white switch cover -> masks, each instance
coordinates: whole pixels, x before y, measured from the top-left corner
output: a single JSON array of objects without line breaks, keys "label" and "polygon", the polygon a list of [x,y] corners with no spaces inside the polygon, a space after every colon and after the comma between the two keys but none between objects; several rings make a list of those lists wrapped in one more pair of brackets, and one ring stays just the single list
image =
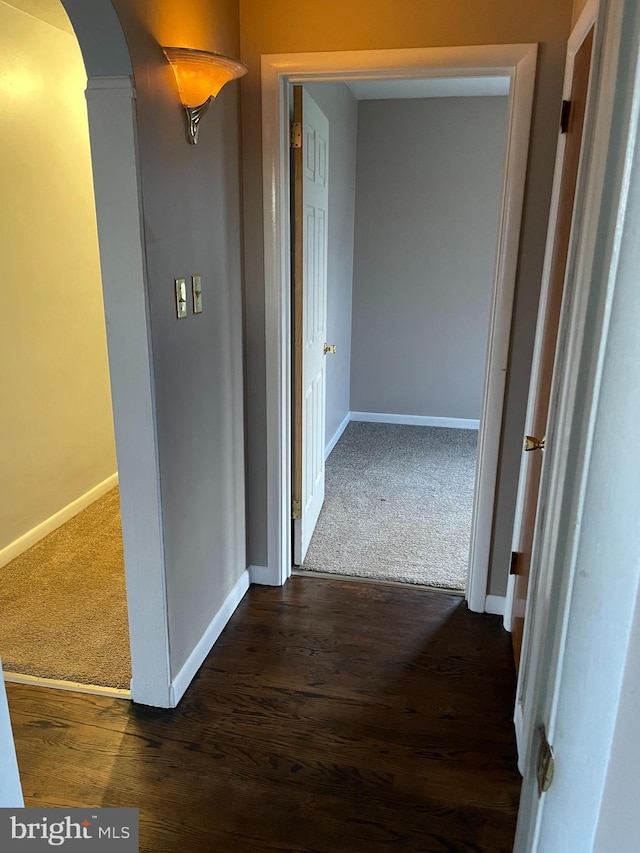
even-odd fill
[{"label": "white switch cover", "polygon": [[177,318],[179,319],[187,316],[186,280],[183,278],[175,278],[175,285],[176,309]]},{"label": "white switch cover", "polygon": [[202,312],[202,290],[201,275],[193,275],[192,278],[193,311],[194,314],[198,314]]}]

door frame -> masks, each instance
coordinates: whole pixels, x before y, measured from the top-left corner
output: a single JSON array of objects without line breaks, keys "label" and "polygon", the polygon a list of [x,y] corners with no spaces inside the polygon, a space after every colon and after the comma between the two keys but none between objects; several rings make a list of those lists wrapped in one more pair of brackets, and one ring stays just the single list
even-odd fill
[{"label": "door frame", "polygon": [[[582,144],[581,160],[575,194],[574,209],[566,268],[565,279],[569,278],[575,260],[577,239],[583,218],[586,184],[593,133],[593,115],[597,84],[599,40],[599,16],[600,0],[588,0],[569,37],[562,98],[570,99],[575,58],[591,28],[595,25],[594,40]],[[539,643],[532,641],[533,635],[532,616],[539,600],[545,606],[544,589],[550,564],[541,561],[538,536],[534,535],[521,655],[516,694],[514,718],[521,771],[527,759],[526,752],[527,734],[532,723],[528,709],[533,699],[527,687],[528,674],[536,669]],[[545,320],[549,296],[555,233],[559,210],[560,195],[566,140],[566,135],[559,135],[556,156],[550,213],[538,313],[524,434],[531,434],[536,402],[536,390],[541,367]],[[523,518],[525,489],[529,454],[522,453],[512,543],[513,550],[518,551]],[[514,607],[515,576],[509,575],[504,626],[511,630],[515,614]],[[543,507],[547,498],[549,487],[548,455],[544,460],[539,491],[539,507]],[[564,294],[557,342],[559,348],[565,306],[570,294]],[[546,615],[539,611],[537,618],[546,624]],[[549,417],[551,422],[553,406],[550,402]],[[535,532],[540,527],[536,519]]]},{"label": "door frame", "polygon": [[[624,675],[637,666],[637,649],[633,644],[633,620],[640,601],[640,545],[637,534],[638,500],[636,468],[628,464],[629,448],[634,448],[640,407],[637,378],[626,367],[637,369],[639,353],[637,330],[633,328],[638,304],[637,285],[640,192],[640,15],[635,0],[601,1],[594,56],[600,68],[594,104],[592,155],[585,175],[584,212],[576,240],[573,276],[580,283],[563,309],[561,321],[561,356],[554,371],[548,452],[548,509],[536,535],[541,566],[550,566],[540,587],[541,602],[533,615],[532,642],[537,646],[537,661],[529,689],[534,702],[528,741],[514,853],[556,849],[588,851],[606,849],[597,824],[612,814],[602,815],[603,798],[611,797],[620,778],[621,746],[634,756],[638,742],[616,744],[621,704],[629,695]],[[558,771],[548,792],[538,795],[533,751],[540,723],[545,725],[549,743],[555,748]],[[630,824],[636,815],[626,811],[624,816]]]},{"label": "door frame", "polygon": [[492,528],[514,296],[527,165],[537,58],[537,43],[439,48],[421,48],[262,55],[263,215],[264,219],[267,497],[268,564],[261,580],[273,585],[283,585],[291,573],[291,355],[289,126],[288,87],[293,83],[341,81],[356,79],[410,79],[449,76],[499,76],[511,79],[500,217],[479,437],[468,581],[466,595],[470,610],[485,612]]}]

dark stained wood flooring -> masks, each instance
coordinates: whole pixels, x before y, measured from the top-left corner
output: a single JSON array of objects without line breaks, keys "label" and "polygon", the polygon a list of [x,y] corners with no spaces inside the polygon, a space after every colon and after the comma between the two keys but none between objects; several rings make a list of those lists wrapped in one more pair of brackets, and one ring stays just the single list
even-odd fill
[{"label": "dark stained wood flooring", "polygon": [[123,701],[14,684],[6,685],[27,806],[138,806],[141,818],[141,850],[150,853],[269,853],[382,853],[386,851],[512,851],[520,784],[511,719],[515,684],[510,642],[499,617],[471,614],[460,597],[408,587],[295,577],[283,588],[252,587],[176,710],[150,709]]}]

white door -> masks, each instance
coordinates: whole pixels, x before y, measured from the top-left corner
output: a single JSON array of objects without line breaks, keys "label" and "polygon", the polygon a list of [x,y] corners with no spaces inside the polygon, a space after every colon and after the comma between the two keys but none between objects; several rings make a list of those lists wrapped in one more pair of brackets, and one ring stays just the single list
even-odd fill
[{"label": "white door", "polygon": [[[544,305],[541,309],[539,337],[540,344],[535,373],[530,387],[527,426],[532,436],[542,438],[546,432],[561,310],[569,259],[570,243],[579,170],[583,148],[582,143],[588,97],[595,25],[592,25],[574,56],[569,58],[573,65],[568,104],[566,124],[561,131],[565,138],[564,148],[557,153],[563,162],[554,231],[549,237],[551,260]],[[544,511],[542,506],[538,507],[542,469],[542,449],[525,454],[525,462],[521,468],[521,482],[519,486],[523,496],[523,508],[515,548],[518,558],[516,563],[514,591],[514,611],[512,619],[512,636],[516,669],[519,670],[524,627],[524,619],[529,587],[532,550],[537,514]]]},{"label": "white door", "polygon": [[531,437],[543,438],[549,433],[547,448],[523,452],[513,537],[514,561],[512,584],[513,596],[510,616],[515,661],[518,676],[514,714],[519,766],[523,771],[527,764],[532,732],[538,724],[534,714],[538,698],[534,685],[545,626],[550,616],[549,590],[556,568],[552,560],[543,557],[541,531],[557,516],[550,508],[558,487],[553,485],[552,444],[563,440],[559,435],[553,436],[554,420],[567,403],[552,390],[562,372],[568,344],[566,318],[574,302],[581,299],[582,283],[576,278],[575,253],[579,246],[579,231],[585,212],[585,182],[579,180],[580,173],[589,174],[592,151],[593,118],[590,106],[598,77],[598,53],[594,51],[597,4],[589,1],[570,36],[565,69],[563,119],[559,130],[553,200],[547,239],[547,247],[525,426]]},{"label": "white door", "polygon": [[294,208],[293,238],[294,248],[294,465],[294,561],[298,566],[303,562],[324,501],[325,485],[325,470],[324,459],[325,437],[327,276],[327,242],[329,127],[328,120],[310,96],[297,85],[294,89],[294,121],[301,124],[300,148],[294,149],[293,164]]}]

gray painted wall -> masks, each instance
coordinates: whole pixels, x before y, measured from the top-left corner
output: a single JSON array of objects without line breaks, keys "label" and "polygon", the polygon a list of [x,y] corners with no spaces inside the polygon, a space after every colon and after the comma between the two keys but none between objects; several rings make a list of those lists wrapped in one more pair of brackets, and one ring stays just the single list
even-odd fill
[{"label": "gray painted wall", "polygon": [[336,354],[327,356],[327,388],[325,430],[327,443],[331,440],[349,411],[351,356],[352,292],[354,240],[354,212],[355,204],[358,103],[345,83],[312,83],[304,86],[328,118],[330,130],[328,244],[327,342],[337,346]]},{"label": "gray painted wall", "polygon": [[[241,201],[239,87],[235,82],[221,91],[201,127],[198,146],[188,144],[174,77],[160,47],[175,40],[175,4],[170,0],[150,4],[134,0],[112,0],[128,44],[136,91],[136,108],[152,350],[152,365],[157,424],[171,672],[172,679],[177,674],[246,567],[243,387],[243,351],[240,205]],[[193,32],[185,30],[182,36],[197,47],[235,56],[239,53],[239,0],[183,0],[179,13]],[[111,14],[103,22],[104,3],[95,3],[90,10],[76,0],[65,0],[67,9],[87,26],[82,36],[91,74],[128,72],[125,51],[104,51],[106,66],[92,49],[96,38],[117,40],[110,32]],[[178,321],[175,317],[174,278],[200,273],[203,286],[203,314]]]},{"label": "gray painted wall", "polygon": [[361,101],[359,105],[353,308],[353,337],[351,387],[351,411],[477,419],[480,415],[488,328],[492,292],[504,154],[507,108],[507,97]]},{"label": "gray painted wall", "polygon": [[[154,32],[156,11],[134,0],[114,0],[128,43],[134,70],[153,355],[168,608],[171,674],[174,678],[246,567],[245,546],[242,312],[240,204],[240,169],[239,86],[235,82],[222,90],[202,124],[197,147],[187,144],[183,113],[177,98],[175,79],[158,44],[167,44],[168,33]],[[238,6],[236,0],[190,0],[191,11],[204,29],[197,46],[236,56],[239,50]],[[203,314],[178,321],[175,317],[173,279],[195,273],[202,274]]]}]

